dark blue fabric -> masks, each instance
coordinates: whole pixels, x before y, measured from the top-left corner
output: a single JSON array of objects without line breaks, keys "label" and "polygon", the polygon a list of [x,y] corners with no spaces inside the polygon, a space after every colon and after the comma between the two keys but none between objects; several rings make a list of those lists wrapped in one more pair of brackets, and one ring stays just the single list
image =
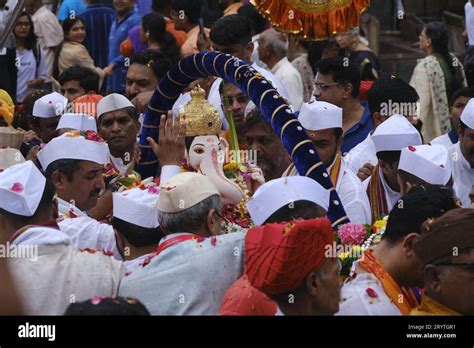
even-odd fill
[{"label": "dark blue fabric", "polygon": [[200,52],[200,53],[187,57],[171,68],[167,75],[161,80],[157,89],[153,95],[145,115],[139,144],[141,148],[141,161],[137,169],[143,177],[154,176],[157,171],[159,164],[146,139],[150,136],[157,141],[160,116],[172,107],[184,88],[191,82],[198,78],[208,76],[217,76],[236,85],[248,94],[253,102],[259,107],[265,118],[280,137],[286,150],[291,154],[294,164],[300,175],[307,175],[315,180],[331,192],[328,216],[335,226],[349,221],[340,200],[312,142],[285,101],[272,86],[271,84],[246,63],[230,55],[217,52]]},{"label": "dark blue fabric", "polygon": [[348,152],[358,144],[367,138],[368,134],[372,131],[373,124],[367,101],[358,101],[365,108],[364,113],[362,117],[358,123],[344,133],[344,141],[341,147],[342,154],[346,154]]},{"label": "dark blue fabric", "polygon": [[459,141],[459,138],[457,132],[456,133],[455,129],[451,129],[449,133],[448,134],[449,137],[452,143],[455,144]]},{"label": "dark blue fabric", "polygon": [[90,5],[82,12],[77,16],[84,21],[84,23],[86,34],[86,39],[85,44],[96,66],[102,68],[106,67],[108,64],[108,39],[111,26],[116,15],[114,10],[107,6],[100,4],[96,4],[94,5]]},{"label": "dark blue fabric", "polygon": [[120,44],[127,38],[129,30],[131,29],[140,23],[141,19],[140,15],[132,10],[123,20],[119,22],[117,17],[115,17],[110,30],[108,42],[109,43],[108,64],[112,63],[115,65],[112,76],[109,77],[107,81],[107,88],[110,88],[114,92],[123,94],[125,91],[125,87],[126,75],[128,67],[123,56],[120,53]]}]

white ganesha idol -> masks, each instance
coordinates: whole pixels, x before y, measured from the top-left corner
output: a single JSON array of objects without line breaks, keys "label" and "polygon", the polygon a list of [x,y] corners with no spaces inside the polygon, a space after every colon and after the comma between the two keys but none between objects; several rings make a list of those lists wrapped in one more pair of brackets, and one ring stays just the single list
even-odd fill
[{"label": "white ganesha idol", "polygon": [[216,186],[222,197],[223,215],[231,224],[246,228],[252,225],[246,207],[246,203],[251,195],[251,190],[264,182],[263,175],[258,167],[249,167],[228,161],[229,157],[229,144],[225,139],[219,136],[222,126],[222,121],[217,110],[206,100],[204,90],[197,85],[191,92],[192,99],[180,110],[180,116],[186,120],[186,144],[187,152],[186,163],[187,169],[198,172],[209,177]]}]

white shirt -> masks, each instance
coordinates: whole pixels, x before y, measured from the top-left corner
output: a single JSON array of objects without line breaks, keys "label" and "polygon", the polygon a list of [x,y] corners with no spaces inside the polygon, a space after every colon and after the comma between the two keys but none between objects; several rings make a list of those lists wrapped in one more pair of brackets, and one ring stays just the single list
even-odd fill
[{"label": "white shirt", "polygon": [[[342,160],[336,187],[336,191],[338,194],[348,218],[351,222],[361,224],[371,224],[371,215],[370,204],[363,184],[355,174],[348,170],[344,162]],[[286,170],[282,176],[295,176],[299,175],[295,166],[290,171]],[[327,172],[329,172],[334,164],[334,162],[327,168]]]},{"label": "white shirt", "polygon": [[125,169],[128,165],[124,163],[123,159],[119,157],[115,157],[111,155],[110,156],[110,162],[112,165],[114,167],[121,172]]},{"label": "white shirt", "polygon": [[[136,298],[145,305],[152,315],[218,315],[222,299],[226,291],[243,273],[243,257],[245,232],[235,232],[204,239],[206,240],[200,242],[191,239],[172,245],[153,258],[147,266],[137,269],[122,280],[119,290],[119,296]],[[177,233],[163,237],[160,243],[180,235],[190,235],[186,233]]]},{"label": "white shirt", "polygon": [[370,163],[375,166],[378,162],[376,155],[376,150],[370,134],[367,137],[367,138],[350,150],[343,158],[347,168],[357,175],[359,169],[363,167],[366,163]]},{"label": "white shirt", "polygon": [[10,243],[13,245],[55,245],[59,244],[70,245],[71,241],[69,237],[61,231],[50,227],[35,226],[30,228],[26,231],[22,233]]},{"label": "white shirt", "polygon": [[[341,299],[339,311],[336,315],[393,315],[397,316],[402,314],[396,305],[391,300],[385,292],[381,283],[372,273],[370,273],[358,266],[358,261],[354,261],[352,268],[352,272],[355,270],[356,277],[345,281],[341,290]],[[379,296],[375,298],[371,297],[367,294],[367,288],[371,288]]]},{"label": "white shirt", "polygon": [[[386,199],[387,207],[389,211],[390,212],[394,206],[400,199],[401,198],[400,193],[393,190],[392,190],[386,182],[383,173],[383,172],[380,168],[379,172],[379,176],[381,179],[382,184],[384,189]],[[363,183],[365,190],[366,191],[368,187],[371,177],[368,177]],[[369,199],[369,203],[370,205],[370,201]]]},{"label": "white shirt", "polygon": [[[371,213],[370,204],[363,184],[357,176],[356,174],[346,168],[343,160],[342,162],[336,186],[336,191],[340,198],[349,219],[352,223],[363,224],[371,224]],[[328,173],[332,167],[332,164],[328,169]]]},{"label": "white shirt", "polygon": [[24,98],[29,94],[35,91],[35,88],[28,87],[27,82],[36,78],[40,78],[46,80],[48,76],[46,69],[44,52],[40,47],[38,52],[37,52],[40,64],[38,66],[37,61],[34,55],[33,50],[27,49],[22,50],[24,51],[16,51],[17,63],[18,61],[17,68],[18,68],[17,75],[17,93],[16,98],[18,102],[23,102]]},{"label": "white shirt", "polygon": [[470,46],[474,45],[474,11],[472,11],[473,7],[470,1],[467,1],[464,8],[465,10],[465,21],[467,36],[468,34],[469,46]]},{"label": "white shirt", "polygon": [[[86,249],[112,251],[117,259],[121,259],[121,258],[116,245],[115,235],[112,226],[98,221],[88,216],[78,208],[58,197],[58,203],[59,215],[58,224],[62,232],[63,232],[71,238],[71,242],[73,246],[79,249]],[[70,215],[71,211],[76,217],[71,218]]]},{"label": "white shirt", "polygon": [[289,61],[287,57],[283,57],[270,71],[282,82],[289,94],[289,100],[296,112],[300,110],[303,102],[303,91],[304,93],[303,83],[301,77],[299,73]]},{"label": "white shirt", "polygon": [[45,64],[48,72],[48,76],[51,76],[54,62],[54,48],[60,44],[63,41],[64,37],[62,28],[56,16],[44,6],[42,6],[32,15],[32,19],[34,26],[34,32],[38,38],[38,43],[44,51],[45,55]]},{"label": "white shirt", "polygon": [[445,134],[438,137],[437,137],[430,142],[430,144],[438,144],[443,146],[447,149],[449,150],[453,145],[453,144],[448,134]]},{"label": "white shirt", "polygon": [[450,152],[451,163],[453,180],[454,180],[454,189],[458,196],[461,201],[463,208],[469,208],[471,204],[469,196],[470,193],[474,184],[474,169],[472,169],[469,163],[462,154],[460,147],[460,143],[458,142],[450,148],[449,152]]},{"label": "white shirt", "polygon": [[129,274],[139,268],[145,260],[147,258],[151,256],[153,254],[149,253],[151,254],[146,254],[131,260],[127,260],[123,263],[126,271],[127,273],[125,274]]},{"label": "white shirt", "polygon": [[63,315],[70,303],[84,301],[95,296],[104,296],[108,297],[116,295],[122,272],[122,263],[102,253],[93,253],[79,251],[69,244],[69,237],[60,231],[50,227],[37,226],[29,229],[21,234],[13,241],[12,245],[35,246],[37,253],[32,257],[12,257],[8,259],[8,264],[19,293],[24,310],[26,315]]}]

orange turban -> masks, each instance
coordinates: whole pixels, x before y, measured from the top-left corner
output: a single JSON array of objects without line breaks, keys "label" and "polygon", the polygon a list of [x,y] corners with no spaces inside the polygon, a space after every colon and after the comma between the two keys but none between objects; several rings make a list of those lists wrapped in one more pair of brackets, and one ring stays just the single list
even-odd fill
[{"label": "orange turban", "polygon": [[269,224],[248,230],[245,240],[245,272],[251,284],[257,289],[269,295],[285,294],[299,287],[307,276],[321,265],[325,259],[326,245],[333,245],[334,235],[330,222],[326,217],[307,220],[298,220],[283,224]]},{"label": "orange turban", "polygon": [[258,290],[251,285],[246,274],[244,275],[228,288],[222,300],[220,311],[220,315],[227,316],[274,316],[277,310],[277,304],[273,301],[264,293]]},{"label": "orange turban", "polygon": [[95,94],[87,94],[85,95],[77,98],[73,101],[74,107],[74,112],[77,113],[83,113],[88,114],[97,118],[97,105],[103,97],[103,96]]}]

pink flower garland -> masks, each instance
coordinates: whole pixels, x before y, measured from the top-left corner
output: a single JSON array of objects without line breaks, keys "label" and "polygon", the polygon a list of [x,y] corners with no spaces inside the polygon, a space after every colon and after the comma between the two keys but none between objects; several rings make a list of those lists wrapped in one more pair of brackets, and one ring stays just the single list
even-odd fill
[{"label": "pink flower garland", "polygon": [[351,223],[346,223],[348,224],[341,225],[338,230],[338,234],[340,239],[343,244],[348,245],[360,245],[364,242],[366,234],[366,230],[363,225]]}]

